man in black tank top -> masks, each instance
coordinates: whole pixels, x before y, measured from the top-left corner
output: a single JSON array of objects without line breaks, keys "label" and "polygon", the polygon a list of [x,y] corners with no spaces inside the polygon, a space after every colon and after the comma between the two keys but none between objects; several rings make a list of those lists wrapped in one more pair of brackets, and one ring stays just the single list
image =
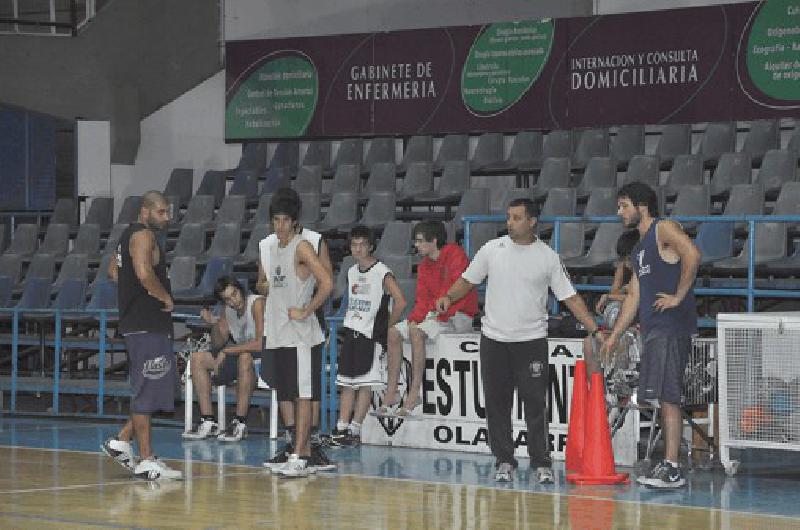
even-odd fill
[{"label": "man in black tank top", "polygon": [[626,227],[639,229],[640,240],[633,249],[631,259],[633,272],[623,307],[611,333],[604,343],[601,352],[612,351],[623,332],[631,323],[638,310],[643,344],[640,364],[639,397],[641,401],[657,401],[661,408],[662,427],[665,434],[665,458],[646,475],[637,479],[639,483],[652,488],[678,488],[686,485],[678,464],[682,425],[681,407],[684,373],[697,323],[696,306],[692,290],[701,256],[699,251],[677,222],[669,220],[659,220],[656,193],[648,186],[640,182],[634,182],[622,187],[618,193],[618,213]]},{"label": "man in black tank top", "polygon": [[[151,415],[158,411],[171,412],[174,408],[174,394],[176,383],[175,355],[172,346],[173,328],[171,314],[173,306],[164,253],[158,241],[156,232],[164,228],[169,220],[169,206],[165,197],[159,191],[149,191],[143,197],[138,219],[125,230],[120,238],[116,256],[109,266],[109,276],[118,280],[119,331],[124,337],[129,356],[130,379],[133,390],[131,405],[131,416],[115,438],[108,439],[102,446],[103,451],[137,476],[145,479],[182,478],[182,473],[167,466],[153,455],[151,444]],[[139,446],[140,460],[133,455],[131,440],[135,436]]]}]

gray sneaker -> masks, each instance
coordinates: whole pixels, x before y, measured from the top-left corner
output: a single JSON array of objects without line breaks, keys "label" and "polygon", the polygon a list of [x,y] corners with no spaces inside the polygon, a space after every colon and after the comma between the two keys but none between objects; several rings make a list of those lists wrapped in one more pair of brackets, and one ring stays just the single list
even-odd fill
[{"label": "gray sneaker", "polygon": [[657,472],[652,473],[652,478],[645,484],[647,488],[664,489],[676,489],[685,486],[686,482],[682,475],[679,467],[665,461],[658,467]]},{"label": "gray sneaker", "polygon": [[638,484],[647,486],[654,482],[656,478],[661,472],[661,469],[665,464],[664,460],[655,464],[647,474],[637,477],[636,481]]},{"label": "gray sneaker", "polygon": [[514,468],[511,463],[503,462],[498,465],[496,469],[495,478],[495,482],[511,482],[513,479],[513,474]]},{"label": "gray sneaker", "polygon": [[536,471],[537,476],[537,480],[539,484],[550,484],[554,483],[554,477],[552,469],[549,467],[538,467]]}]

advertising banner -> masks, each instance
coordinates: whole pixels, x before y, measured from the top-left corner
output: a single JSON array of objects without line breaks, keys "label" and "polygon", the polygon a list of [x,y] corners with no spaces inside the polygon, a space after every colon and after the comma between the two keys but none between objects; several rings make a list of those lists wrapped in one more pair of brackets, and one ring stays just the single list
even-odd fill
[{"label": "advertising banner", "polygon": [[618,125],[702,122],[798,115],[800,107],[800,4],[795,0],[756,2],[592,17],[514,21],[483,25],[303,38],[232,41],[226,43],[226,140],[232,142],[264,139],[491,132]]}]

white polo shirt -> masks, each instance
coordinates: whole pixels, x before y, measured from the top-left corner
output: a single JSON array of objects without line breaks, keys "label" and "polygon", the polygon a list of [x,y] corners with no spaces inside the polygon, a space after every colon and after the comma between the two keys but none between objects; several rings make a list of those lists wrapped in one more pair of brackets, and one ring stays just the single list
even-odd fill
[{"label": "white polo shirt", "polygon": [[488,242],[479,250],[462,276],[469,283],[477,285],[488,278],[481,332],[491,339],[501,342],[520,342],[547,337],[547,311],[548,289],[552,290],[557,299],[561,301],[577,294],[558,254],[539,239],[530,244],[520,245],[513,242],[509,236],[504,236]]}]

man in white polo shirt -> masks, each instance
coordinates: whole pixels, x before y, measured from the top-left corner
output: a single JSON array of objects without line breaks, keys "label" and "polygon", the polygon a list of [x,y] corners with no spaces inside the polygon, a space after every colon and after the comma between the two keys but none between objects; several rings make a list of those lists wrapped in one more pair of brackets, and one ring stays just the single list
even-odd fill
[{"label": "man in white polo shirt", "polygon": [[508,235],[487,242],[477,253],[464,273],[436,303],[437,311],[446,311],[453,302],[461,298],[487,278],[487,286],[480,347],[481,375],[483,383],[490,448],[496,459],[496,481],[509,483],[518,464],[514,456],[511,417],[513,394],[515,388],[524,406],[530,466],[536,469],[539,483],[553,483],[547,433],[546,398],[549,382],[549,363],[546,337],[548,317],[547,309],[548,289],[552,290],[557,299],[563,302],[590,333],[595,333],[598,327],[583,300],[576,292],[557,253],[535,236],[537,209],[530,199],[514,199],[509,205],[507,212]]}]

